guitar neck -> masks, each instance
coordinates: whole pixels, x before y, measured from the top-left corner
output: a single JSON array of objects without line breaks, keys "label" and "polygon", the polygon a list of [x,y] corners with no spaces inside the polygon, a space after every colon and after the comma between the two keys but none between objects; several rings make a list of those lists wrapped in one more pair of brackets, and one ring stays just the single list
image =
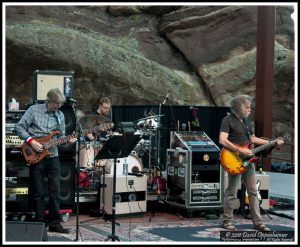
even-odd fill
[{"label": "guitar neck", "polygon": [[271,147],[276,145],[277,141],[278,140],[274,140],[268,143],[258,147],[252,150],[253,154],[255,155],[255,154]]},{"label": "guitar neck", "polygon": [[100,126],[98,126],[85,130],[82,131],[82,135],[85,136],[94,132],[96,132],[101,129]]},{"label": "guitar neck", "polygon": [[72,138],[78,137],[78,135],[79,134],[76,133],[72,134],[68,136],[62,137],[58,139],[54,140],[50,140],[49,142],[45,143],[44,144],[44,148],[48,149],[52,147],[66,143]]},{"label": "guitar neck", "polygon": [[[76,138],[80,135],[77,133],[73,133],[73,134],[63,137],[60,138],[55,140],[51,140],[48,142],[43,144],[46,149],[60,145],[66,143],[72,138]],[[99,125],[101,126],[96,126],[92,128],[85,130],[82,133],[82,135],[85,136],[94,132],[96,132],[100,130],[107,130],[112,127],[112,125],[111,123],[108,123],[104,124]]]}]

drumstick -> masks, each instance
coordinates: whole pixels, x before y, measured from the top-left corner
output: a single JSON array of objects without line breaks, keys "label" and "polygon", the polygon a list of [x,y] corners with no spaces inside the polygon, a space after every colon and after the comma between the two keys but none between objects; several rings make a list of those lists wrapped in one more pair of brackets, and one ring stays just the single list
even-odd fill
[{"label": "drumstick", "polygon": [[179,120],[177,120],[177,130],[179,133],[179,128],[180,128],[179,124]]},{"label": "drumstick", "polygon": [[191,130],[191,128],[190,121],[188,121],[188,126],[190,132]]}]

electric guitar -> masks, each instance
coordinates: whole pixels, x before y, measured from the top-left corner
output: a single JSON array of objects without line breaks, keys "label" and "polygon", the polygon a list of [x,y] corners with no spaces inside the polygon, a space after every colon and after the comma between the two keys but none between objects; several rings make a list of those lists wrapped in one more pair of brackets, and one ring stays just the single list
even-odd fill
[{"label": "electric guitar", "polygon": [[[53,140],[52,139],[53,136],[60,134],[60,130],[57,130],[52,132],[48,135],[44,137],[40,138],[32,138],[35,140],[42,144],[43,144],[43,151],[41,152],[37,152],[33,149],[31,145],[25,142],[23,143],[22,148],[22,154],[24,157],[27,163],[31,165],[37,163],[41,161],[46,157],[51,155],[53,154],[48,151],[49,148],[54,147],[58,145],[63,144],[67,142],[72,138],[76,138],[78,137],[78,133],[74,133],[70,135]],[[101,130],[101,131],[105,131],[113,128],[113,123],[104,123],[89,129],[83,131],[82,133],[85,137],[88,134]]]},{"label": "electric guitar", "polygon": [[[267,149],[273,146],[276,146],[277,140],[277,139],[274,140],[266,144],[260,146],[252,150],[253,154],[253,156],[249,157],[245,157],[239,153],[231,151],[225,148],[222,148],[221,153],[221,166],[222,164],[224,170],[233,175],[244,174],[242,173],[246,172],[247,168],[250,163],[256,163],[259,161],[259,157],[256,157],[255,154]],[[243,146],[241,146],[242,148],[247,149],[251,149],[252,143],[248,143]],[[284,137],[283,138],[284,142],[290,138],[288,135]]]}]

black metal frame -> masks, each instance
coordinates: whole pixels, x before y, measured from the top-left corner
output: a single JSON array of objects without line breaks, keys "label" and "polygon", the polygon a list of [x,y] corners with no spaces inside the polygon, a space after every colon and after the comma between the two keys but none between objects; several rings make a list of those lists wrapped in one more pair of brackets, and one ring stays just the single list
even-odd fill
[{"label": "black metal frame", "polygon": [[125,133],[120,135],[113,135],[105,144],[95,158],[96,159],[113,159],[114,161],[113,187],[112,206],[112,234],[108,236],[104,241],[108,241],[110,238],[113,242],[114,240],[120,241],[119,237],[115,234],[116,204],[116,200],[115,196],[116,190],[116,167],[117,159],[129,156],[129,155],[136,145],[140,140],[140,135],[136,135],[133,133]]}]

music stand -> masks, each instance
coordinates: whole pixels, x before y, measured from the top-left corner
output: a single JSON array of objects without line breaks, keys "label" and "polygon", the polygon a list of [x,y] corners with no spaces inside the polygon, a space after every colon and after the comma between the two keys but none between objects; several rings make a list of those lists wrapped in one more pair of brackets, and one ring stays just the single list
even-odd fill
[{"label": "music stand", "polygon": [[113,241],[117,240],[120,241],[119,237],[115,235],[115,218],[116,200],[115,196],[116,190],[116,167],[117,159],[119,158],[128,157],[131,152],[140,140],[140,135],[137,135],[133,133],[122,133],[124,134],[117,135],[113,135],[104,145],[98,154],[96,155],[95,159],[113,159],[114,161],[113,187],[112,206],[112,234],[108,236],[105,240],[106,241],[110,239]]}]

